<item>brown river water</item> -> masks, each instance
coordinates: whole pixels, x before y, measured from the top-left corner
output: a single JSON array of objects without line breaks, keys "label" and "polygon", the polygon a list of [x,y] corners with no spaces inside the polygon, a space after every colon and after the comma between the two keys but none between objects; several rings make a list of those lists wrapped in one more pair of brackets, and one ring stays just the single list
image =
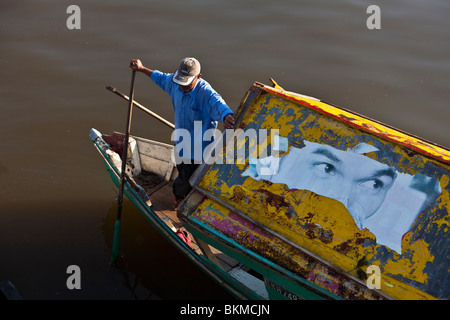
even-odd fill
[{"label": "brown river water", "polygon": [[[172,73],[184,56],[195,56],[202,64],[202,74],[224,98],[232,109],[236,110],[246,90],[256,81],[269,84],[270,76],[287,90],[313,96],[365,115],[444,146],[450,146],[450,87],[450,2],[446,0],[344,1],[224,1],[174,1],[101,1],[1,0],[0,5],[0,118],[0,281],[11,280],[24,299],[228,299],[229,295],[193,265],[157,233],[127,200],[124,205],[121,239],[121,262],[117,270],[109,267],[117,192],[88,136],[91,127],[106,133],[125,130],[127,102],[106,90],[105,86],[112,85],[128,95],[131,75],[128,65],[130,58],[140,58],[148,67]],[[136,74],[135,100],[173,122],[173,111],[168,96],[142,74]],[[140,111],[134,111],[132,134],[170,143],[171,130]],[[68,289],[66,283],[69,265],[78,265],[81,271],[81,289]],[[70,4],[77,4],[81,11],[80,29],[68,29],[66,22],[72,15],[65,12]],[[380,29],[369,29],[366,23],[370,15],[365,11],[372,3],[380,8]]]}]

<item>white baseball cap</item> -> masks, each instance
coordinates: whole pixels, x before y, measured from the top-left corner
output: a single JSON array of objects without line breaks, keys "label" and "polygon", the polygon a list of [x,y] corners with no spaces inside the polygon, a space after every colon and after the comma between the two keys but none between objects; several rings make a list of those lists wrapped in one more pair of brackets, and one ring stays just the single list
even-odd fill
[{"label": "white baseball cap", "polygon": [[174,74],[172,78],[172,81],[177,84],[183,86],[187,86],[191,84],[195,77],[200,74],[201,67],[199,62],[197,59],[190,57],[185,57],[180,63],[179,67]]}]

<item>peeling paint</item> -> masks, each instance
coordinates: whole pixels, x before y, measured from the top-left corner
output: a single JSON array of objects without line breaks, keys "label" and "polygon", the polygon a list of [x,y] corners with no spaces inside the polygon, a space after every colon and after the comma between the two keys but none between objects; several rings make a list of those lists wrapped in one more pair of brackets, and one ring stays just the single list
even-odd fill
[{"label": "peeling paint", "polygon": [[[241,176],[248,166],[248,159],[242,164],[228,166],[213,164],[199,182],[197,188],[215,196],[228,205],[224,207],[209,199],[196,210],[195,217],[209,224],[244,246],[285,267],[289,270],[334,293],[346,298],[374,298],[373,292],[364,291],[344,275],[358,277],[356,265],[362,257],[370,264],[379,265],[382,272],[381,291],[397,299],[448,299],[450,294],[448,244],[450,189],[450,151],[382,124],[316,100],[303,97],[257,84],[252,90],[260,90],[259,94],[240,117],[239,127],[246,129],[278,129],[280,136],[287,137],[290,144],[299,148],[304,147],[304,140],[325,144],[341,150],[353,148],[362,142],[376,147],[379,151],[368,154],[370,158],[394,168],[401,173],[412,175],[418,174],[438,180],[441,191],[438,198],[420,212],[410,229],[401,239],[402,254],[377,243],[376,236],[366,228],[359,229],[346,207],[340,202],[307,190],[290,189],[285,185]],[[302,253],[301,247],[344,273],[333,274],[332,270],[306,254]],[[243,106],[239,112],[244,112]]]}]

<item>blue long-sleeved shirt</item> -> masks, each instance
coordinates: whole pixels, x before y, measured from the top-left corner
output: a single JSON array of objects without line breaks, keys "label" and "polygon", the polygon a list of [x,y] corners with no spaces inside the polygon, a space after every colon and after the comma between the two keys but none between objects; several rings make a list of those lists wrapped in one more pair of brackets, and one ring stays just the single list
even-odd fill
[{"label": "blue long-sleeved shirt", "polygon": [[[173,74],[169,73],[163,73],[156,70],[151,73],[151,80],[153,81],[170,96],[175,113],[175,137],[174,141],[180,157],[185,158],[198,160],[202,159],[203,150],[211,143],[211,140],[203,141],[204,133],[209,129],[216,129],[219,121],[223,121],[226,116],[233,113],[224,100],[211,86],[208,82],[201,78],[197,82],[193,90],[188,93],[183,92],[176,83],[172,81]],[[190,139],[191,152],[186,153],[187,150],[180,150],[184,147],[180,147],[184,136],[189,131]],[[200,150],[200,145],[199,141],[202,141]],[[180,135],[183,137],[179,139]]]}]

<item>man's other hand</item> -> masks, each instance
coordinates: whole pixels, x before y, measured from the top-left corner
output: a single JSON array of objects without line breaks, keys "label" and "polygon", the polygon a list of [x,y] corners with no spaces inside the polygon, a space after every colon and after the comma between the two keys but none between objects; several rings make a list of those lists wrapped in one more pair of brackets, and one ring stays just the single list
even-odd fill
[{"label": "man's other hand", "polygon": [[223,123],[225,128],[228,129],[230,129],[234,128],[235,120],[233,114],[228,114],[224,119]]}]

